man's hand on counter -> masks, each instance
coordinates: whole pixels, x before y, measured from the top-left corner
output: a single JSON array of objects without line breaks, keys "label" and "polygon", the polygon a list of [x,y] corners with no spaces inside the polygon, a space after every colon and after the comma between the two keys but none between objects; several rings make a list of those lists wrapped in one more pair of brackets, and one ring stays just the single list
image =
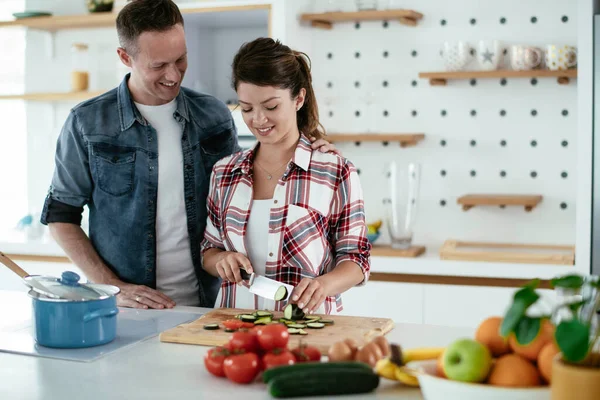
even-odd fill
[{"label": "man's hand on counter", "polygon": [[150,308],[157,309],[172,308],[175,306],[175,302],[170,298],[161,292],[142,285],[129,284],[121,281],[111,282],[112,285],[119,287],[121,291],[117,296],[117,305],[123,307],[139,308],[146,309]]}]

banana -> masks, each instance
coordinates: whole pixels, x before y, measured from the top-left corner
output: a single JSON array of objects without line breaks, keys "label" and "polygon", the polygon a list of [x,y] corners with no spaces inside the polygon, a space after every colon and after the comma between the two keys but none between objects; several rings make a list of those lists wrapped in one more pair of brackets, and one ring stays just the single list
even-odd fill
[{"label": "banana", "polygon": [[417,376],[414,375],[407,371],[405,367],[396,367],[395,374],[396,380],[406,385],[415,387],[419,387],[419,382]]},{"label": "banana", "polygon": [[429,360],[436,359],[442,354],[445,349],[444,347],[427,347],[425,348],[417,348],[402,350],[402,360],[404,364],[413,361]]},{"label": "banana", "polygon": [[376,364],[375,368],[375,372],[380,376],[384,378],[392,380],[396,380],[396,370],[397,366],[388,358],[384,358],[379,360]]}]

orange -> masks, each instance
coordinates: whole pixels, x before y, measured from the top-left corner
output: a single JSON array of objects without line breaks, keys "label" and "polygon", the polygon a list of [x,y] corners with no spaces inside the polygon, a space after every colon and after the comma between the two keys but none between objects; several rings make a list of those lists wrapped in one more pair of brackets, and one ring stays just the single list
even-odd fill
[{"label": "orange", "polygon": [[540,375],[537,368],[532,362],[521,356],[516,354],[507,354],[497,359],[492,368],[488,377],[488,383],[492,385],[511,387],[528,387],[541,385]]},{"label": "orange", "polygon": [[509,335],[509,344],[514,353],[518,354],[532,361],[536,361],[541,350],[547,343],[553,340],[554,334],[554,325],[549,320],[545,319],[542,322],[540,331],[533,341],[526,345],[522,345],[518,343],[514,334]]},{"label": "orange", "polygon": [[502,322],[502,318],[497,316],[492,316],[482,321],[475,332],[475,340],[487,346],[492,354],[493,357],[498,357],[510,352],[510,348],[507,340],[500,335],[500,327]]},{"label": "orange", "polygon": [[436,364],[436,373],[439,377],[446,378],[447,378],[443,368],[444,357],[444,353],[446,352],[442,352],[438,358]]},{"label": "orange", "polygon": [[560,353],[559,349],[553,339],[543,347],[539,354],[537,361],[537,365],[541,375],[547,383],[551,383],[552,371],[552,367],[553,359],[556,354]]}]

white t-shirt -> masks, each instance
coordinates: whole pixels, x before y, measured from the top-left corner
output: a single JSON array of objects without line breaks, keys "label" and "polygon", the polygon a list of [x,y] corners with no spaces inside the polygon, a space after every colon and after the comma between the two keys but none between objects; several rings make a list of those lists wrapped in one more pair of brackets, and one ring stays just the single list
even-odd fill
[{"label": "white t-shirt", "polygon": [[177,107],[176,99],[166,104],[157,106],[151,106],[134,103],[141,114],[157,132],[158,148],[158,182],[156,228],[157,263],[156,270],[157,289],[173,299],[177,305],[192,306],[199,306],[198,287],[198,281],[194,270],[187,227],[187,217],[185,208],[184,191],[183,158],[181,139],[183,134],[181,125],[175,120],[173,115]]}]

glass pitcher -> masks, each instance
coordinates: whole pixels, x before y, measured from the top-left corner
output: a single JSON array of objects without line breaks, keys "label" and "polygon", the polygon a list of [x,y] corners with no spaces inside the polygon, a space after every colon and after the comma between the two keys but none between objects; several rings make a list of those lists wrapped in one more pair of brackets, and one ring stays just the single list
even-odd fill
[{"label": "glass pitcher", "polygon": [[417,210],[421,173],[421,169],[419,164],[413,163],[401,167],[393,160],[388,166],[387,175],[389,186],[389,198],[384,199],[385,213],[385,222],[391,241],[391,247],[398,249],[407,249],[411,247]]}]

